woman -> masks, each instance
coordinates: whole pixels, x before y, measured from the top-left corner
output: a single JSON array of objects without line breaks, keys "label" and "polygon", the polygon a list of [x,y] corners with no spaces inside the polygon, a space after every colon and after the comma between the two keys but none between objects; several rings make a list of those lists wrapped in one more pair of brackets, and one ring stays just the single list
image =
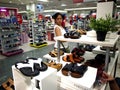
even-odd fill
[{"label": "woman", "polygon": [[[54,35],[57,36],[63,36],[66,32],[64,28],[62,27],[63,15],[60,13],[55,13],[53,16],[53,18],[55,22],[54,31]],[[66,48],[67,45],[68,47],[67,42],[63,42],[63,44]],[[57,48],[57,41],[54,46],[54,48]],[[61,44],[60,46],[61,50],[63,47]]]},{"label": "woman", "polygon": [[104,79],[104,81],[109,82],[110,90],[120,90],[120,78],[116,77],[118,78],[114,78],[106,73],[107,72],[103,72],[102,76]]}]

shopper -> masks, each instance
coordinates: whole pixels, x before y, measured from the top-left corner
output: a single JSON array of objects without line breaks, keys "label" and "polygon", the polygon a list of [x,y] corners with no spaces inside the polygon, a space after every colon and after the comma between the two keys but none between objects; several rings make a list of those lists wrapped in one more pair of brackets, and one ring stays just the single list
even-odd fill
[{"label": "shopper", "polygon": [[[63,15],[62,14],[58,12],[59,13],[55,13],[53,16],[53,18],[55,22],[54,31],[54,35],[57,36],[63,36],[66,32],[64,28],[62,27]],[[65,47],[67,47],[68,46],[67,42],[62,42]],[[54,48],[57,48],[57,42],[55,42]],[[61,50],[63,47],[61,44],[60,46]]]},{"label": "shopper", "polygon": [[107,72],[103,72],[102,76],[106,82],[109,82],[110,90],[120,90],[120,78],[114,78],[106,73]]}]

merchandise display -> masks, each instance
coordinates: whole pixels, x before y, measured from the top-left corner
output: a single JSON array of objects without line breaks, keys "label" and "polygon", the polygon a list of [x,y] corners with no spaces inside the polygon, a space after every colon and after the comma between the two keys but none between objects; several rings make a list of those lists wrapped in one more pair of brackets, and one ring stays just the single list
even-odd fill
[{"label": "merchandise display", "polygon": [[[51,51],[50,50],[49,55],[52,57],[57,57],[58,55],[57,49],[55,49]],[[60,56],[63,55],[64,55],[64,51],[60,50]]]},{"label": "merchandise display", "polygon": [[[119,76],[119,67],[118,67],[120,56],[120,29],[120,25],[118,25],[120,22],[120,14],[119,9],[120,1],[106,1],[102,0],[98,1],[83,1],[86,3],[83,3],[79,0],[38,0],[40,1],[35,0],[29,1],[19,0],[14,2],[12,1],[1,0],[0,5],[5,7],[0,7],[0,55],[1,53],[0,60],[1,71],[0,78],[0,90],[108,90],[111,88],[110,84],[107,79],[108,77],[103,76],[104,73],[108,74],[115,78]],[[99,39],[98,34],[102,29],[102,34]],[[105,32],[104,40],[101,40],[103,33]],[[8,8],[3,5],[11,4]],[[18,8],[13,8],[14,6]]]},{"label": "merchandise display", "polygon": [[47,70],[47,66],[44,62],[43,63],[41,58],[36,59],[38,58],[28,58],[24,61],[22,61],[15,63],[15,67],[23,74],[26,76],[32,77],[36,76],[40,74],[40,71],[44,71]]},{"label": "merchandise display", "polygon": [[45,37],[44,23],[43,21],[34,21],[36,22],[32,22],[32,32],[29,34],[32,35],[32,40],[31,41],[33,42],[30,42],[30,46],[37,48],[40,48],[47,45],[47,42],[45,40],[46,35]]},{"label": "merchandise display", "polygon": [[20,34],[20,27],[18,23],[14,21],[15,22],[10,22],[13,20],[11,19],[0,19],[0,35],[1,39],[0,37],[1,41],[1,48],[2,54],[6,56],[10,56],[18,54],[23,52],[23,50],[21,49],[19,49],[19,47],[21,44],[19,36]]}]

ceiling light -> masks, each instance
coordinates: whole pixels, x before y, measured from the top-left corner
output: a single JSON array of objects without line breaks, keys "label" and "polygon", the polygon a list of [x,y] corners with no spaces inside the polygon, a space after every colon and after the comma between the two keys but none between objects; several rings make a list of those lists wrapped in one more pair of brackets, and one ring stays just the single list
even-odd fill
[{"label": "ceiling light", "polygon": [[0,11],[6,12],[6,9],[1,9]]},{"label": "ceiling light", "polygon": [[47,0],[38,0],[36,1],[48,2],[50,1]]},{"label": "ceiling light", "polygon": [[66,4],[62,3],[61,6],[68,6]]},{"label": "ceiling light", "polygon": [[24,4],[22,1],[21,4]]},{"label": "ceiling light", "polygon": [[12,1],[9,1],[9,3],[12,3]]}]

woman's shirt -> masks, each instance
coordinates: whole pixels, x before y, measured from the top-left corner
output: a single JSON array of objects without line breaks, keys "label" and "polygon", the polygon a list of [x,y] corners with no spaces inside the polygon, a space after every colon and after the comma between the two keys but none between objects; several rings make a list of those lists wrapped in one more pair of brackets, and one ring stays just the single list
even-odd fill
[{"label": "woman's shirt", "polygon": [[[56,29],[56,27],[60,29],[61,34],[63,37],[66,32],[64,28],[58,25],[55,25],[54,28],[54,34],[56,38],[55,27]],[[63,44],[65,47],[68,46],[68,45],[65,41]],[[54,47],[55,48],[57,48],[57,42],[56,40]],[[60,48],[64,48],[61,46],[60,44]]]}]

